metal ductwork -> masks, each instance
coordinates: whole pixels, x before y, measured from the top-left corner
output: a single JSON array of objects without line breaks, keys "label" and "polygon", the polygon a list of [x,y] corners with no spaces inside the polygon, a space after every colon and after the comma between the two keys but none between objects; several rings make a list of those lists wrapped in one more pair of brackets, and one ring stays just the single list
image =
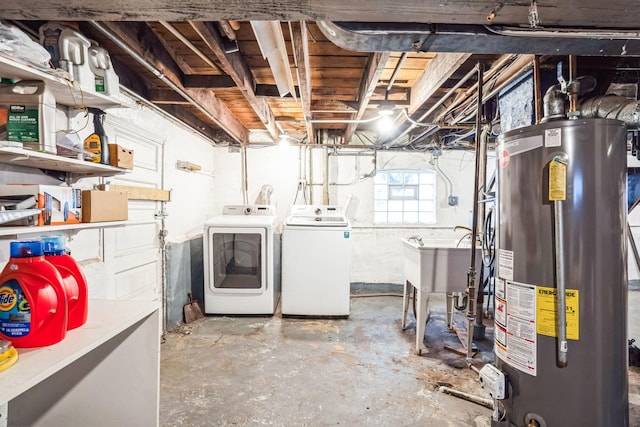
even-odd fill
[{"label": "metal ductwork", "polygon": [[498,26],[447,24],[358,22],[342,22],[318,21],[319,28],[328,39],[342,48],[354,51],[369,52],[383,51],[398,52],[454,52],[484,54],[515,53],[545,55],[619,56],[640,54],[640,33],[628,31],[605,32],[593,30],[551,29],[523,29],[516,32],[511,29]]},{"label": "metal ductwork", "polygon": [[629,129],[636,129],[640,128],[640,101],[630,100],[621,96],[606,95],[585,100],[580,103],[579,110],[582,118],[601,118],[616,119],[623,122]]},{"label": "metal ductwork", "polygon": [[[628,129],[640,129],[640,101],[630,100],[622,96],[607,95],[581,100],[575,116],[582,118],[594,118],[615,119],[624,123]],[[567,95],[561,90],[560,85],[556,85],[549,88],[545,94],[543,103],[544,117],[542,121],[544,123],[554,120],[561,120],[567,117],[565,112]]]}]

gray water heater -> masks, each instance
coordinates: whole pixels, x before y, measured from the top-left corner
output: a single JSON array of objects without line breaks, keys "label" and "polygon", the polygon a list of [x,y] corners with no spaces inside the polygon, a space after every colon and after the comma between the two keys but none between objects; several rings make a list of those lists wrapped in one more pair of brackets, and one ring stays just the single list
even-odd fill
[{"label": "gray water heater", "polygon": [[499,402],[491,424],[495,427],[581,427],[585,426],[624,427],[629,425],[628,404],[626,188],[626,128],[621,121],[603,119],[578,119],[554,121],[510,131],[500,137],[497,152],[499,222],[497,251],[498,275],[496,286],[495,337],[496,366],[507,374],[507,396]]}]

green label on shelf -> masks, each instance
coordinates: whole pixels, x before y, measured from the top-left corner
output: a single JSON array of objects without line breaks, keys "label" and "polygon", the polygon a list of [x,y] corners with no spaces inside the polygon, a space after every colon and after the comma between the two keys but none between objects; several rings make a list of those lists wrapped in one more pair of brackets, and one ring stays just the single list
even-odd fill
[{"label": "green label on shelf", "polygon": [[39,142],[39,113],[37,108],[29,108],[29,106],[21,105],[10,105],[8,109],[7,125],[7,140],[17,142]]}]

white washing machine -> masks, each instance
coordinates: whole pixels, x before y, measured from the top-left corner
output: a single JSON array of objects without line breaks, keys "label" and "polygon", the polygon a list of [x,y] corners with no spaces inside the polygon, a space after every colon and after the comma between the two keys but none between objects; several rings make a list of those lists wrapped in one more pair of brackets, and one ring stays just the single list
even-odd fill
[{"label": "white washing machine", "polygon": [[264,315],[274,315],[280,295],[280,256],[281,234],[274,206],[252,205],[231,205],[223,207],[223,214],[213,218],[205,223],[203,237],[203,248],[205,283],[204,300],[205,312],[209,314]]},{"label": "white washing machine", "polygon": [[348,317],[350,312],[351,226],[341,207],[332,206],[294,205],[283,226],[282,259],[282,293],[281,310],[283,315],[300,316],[333,316]]}]

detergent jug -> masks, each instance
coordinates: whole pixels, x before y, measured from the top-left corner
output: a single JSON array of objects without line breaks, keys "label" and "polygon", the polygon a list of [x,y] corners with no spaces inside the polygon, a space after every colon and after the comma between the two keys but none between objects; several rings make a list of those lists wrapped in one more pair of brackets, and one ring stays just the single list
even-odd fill
[{"label": "detergent jug", "polygon": [[84,90],[95,92],[95,79],[90,67],[88,50],[91,44],[89,40],[77,30],[66,24],[59,22],[51,21],[44,24],[39,28],[40,42],[51,55],[53,64],[56,68],[60,68],[68,72],[72,80],[74,81]]},{"label": "detergent jug", "polygon": [[76,261],[68,253],[65,247],[65,238],[61,236],[43,237],[45,259],[53,265],[58,271],[62,278],[62,283],[66,293],[68,312],[68,323],[67,330],[72,330],[86,323],[88,310],[87,287],[86,278]]},{"label": "detergent jug", "polygon": [[106,49],[98,46],[96,42],[92,41],[89,50],[89,61],[90,67],[95,77],[95,91],[98,93],[103,93],[110,96],[115,96],[119,94],[119,79],[114,69],[109,55]]},{"label": "detergent jug", "polygon": [[0,274],[0,339],[11,341],[16,348],[37,347],[55,344],[65,338],[67,329],[67,303],[61,275],[52,264],[45,260],[43,242],[39,240],[10,242],[10,260]]},{"label": "detergent jug", "polygon": [[24,148],[56,154],[56,104],[55,97],[43,81],[31,80],[23,80],[13,84],[0,87],[0,130],[0,139],[20,143]]}]

